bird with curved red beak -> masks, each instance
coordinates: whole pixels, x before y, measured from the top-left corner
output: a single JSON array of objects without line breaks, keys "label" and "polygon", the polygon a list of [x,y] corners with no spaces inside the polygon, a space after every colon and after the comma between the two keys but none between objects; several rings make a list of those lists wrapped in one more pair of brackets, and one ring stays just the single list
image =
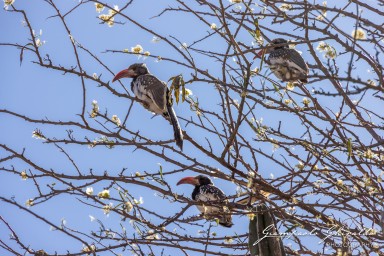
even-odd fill
[{"label": "bird with curved red beak", "polygon": [[255,55],[254,59],[258,57],[262,58],[263,55],[270,55],[264,59],[270,68],[274,75],[284,82],[295,82],[299,81],[303,83],[307,83],[308,81],[307,77],[308,77],[309,70],[308,66],[304,60],[301,55],[297,50],[289,48],[289,44],[287,40],[280,38],[278,38],[271,41],[267,46],[267,48],[261,50]]},{"label": "bird with curved red beak", "polygon": [[183,145],[183,135],[175,112],[172,106],[172,99],[169,99],[169,91],[165,83],[161,81],[156,77],[149,73],[149,71],[145,64],[141,63],[136,63],[121,71],[116,74],[112,81],[114,82],[123,78],[132,78],[131,89],[142,105],[148,110],[156,114],[164,116],[172,124],[174,132],[174,137],[177,145],[182,151]]},{"label": "bird with curved red beak", "polygon": [[[203,175],[199,175],[195,177],[186,177],[180,180],[176,185],[186,184],[190,184],[195,186],[195,187],[192,193],[192,200],[199,202],[208,202],[213,203],[217,202],[221,204],[227,204],[228,202],[224,193],[220,189],[216,187],[208,177]],[[219,218],[219,224],[225,227],[230,227],[233,225],[232,221],[232,217],[228,207],[224,206],[211,206],[197,205],[197,207],[204,216],[208,218]]]},{"label": "bird with curved red beak", "polygon": [[114,82],[123,78],[133,78],[137,76],[138,74],[132,69],[131,69],[127,68],[129,69],[125,69],[117,73],[113,79],[112,82]]}]

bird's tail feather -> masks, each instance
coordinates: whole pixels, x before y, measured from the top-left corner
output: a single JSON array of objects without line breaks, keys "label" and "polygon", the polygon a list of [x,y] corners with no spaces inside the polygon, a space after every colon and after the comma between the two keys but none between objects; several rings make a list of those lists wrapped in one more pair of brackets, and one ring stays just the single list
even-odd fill
[{"label": "bird's tail feather", "polygon": [[226,207],[224,207],[223,210],[222,214],[219,220],[219,224],[222,226],[229,228],[233,226],[232,220],[232,216],[230,210]]},{"label": "bird's tail feather", "polygon": [[171,123],[173,127],[174,133],[174,139],[175,137],[176,144],[182,151],[183,147],[183,136],[182,131],[179,124],[178,119],[174,110],[171,104],[167,102],[167,110],[170,120]]}]

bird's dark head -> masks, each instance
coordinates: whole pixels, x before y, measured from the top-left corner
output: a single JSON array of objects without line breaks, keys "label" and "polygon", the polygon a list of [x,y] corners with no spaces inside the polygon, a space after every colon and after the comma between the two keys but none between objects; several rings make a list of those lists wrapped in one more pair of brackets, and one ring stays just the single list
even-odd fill
[{"label": "bird's dark head", "polygon": [[212,184],[213,184],[211,180],[207,176],[201,175],[199,175],[195,177],[186,177],[180,180],[177,184],[178,185],[185,184],[189,184],[197,186]]},{"label": "bird's dark head", "polygon": [[112,81],[113,82],[122,78],[135,78],[141,75],[144,75],[149,73],[148,69],[144,63],[137,63],[133,64],[126,69],[123,70],[116,74]]},{"label": "bird's dark head", "polygon": [[280,38],[275,38],[277,39],[273,39],[267,46],[267,48],[260,50],[254,58],[259,57],[261,58],[263,54],[269,54],[271,51],[279,49],[289,48],[288,43],[289,43],[286,39]]},{"label": "bird's dark head", "polygon": [[288,41],[282,38],[276,38],[278,39],[274,39],[269,43],[270,44],[268,45],[272,47],[268,49],[270,49],[269,52],[272,50],[274,50],[282,48],[289,48],[288,43]]}]

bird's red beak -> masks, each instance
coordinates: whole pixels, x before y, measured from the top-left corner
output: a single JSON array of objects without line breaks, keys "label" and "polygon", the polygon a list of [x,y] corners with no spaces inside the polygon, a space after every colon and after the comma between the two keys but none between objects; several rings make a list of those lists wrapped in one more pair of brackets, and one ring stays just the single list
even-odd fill
[{"label": "bird's red beak", "polygon": [[194,177],[186,177],[182,179],[177,183],[177,185],[184,184],[199,185],[199,181]]},{"label": "bird's red beak", "polygon": [[265,50],[266,49],[263,49],[258,52],[257,53],[253,59],[255,59],[259,57],[260,58],[262,58],[263,54]]},{"label": "bird's red beak", "polygon": [[113,78],[112,82],[116,82],[115,81],[120,79],[123,78],[131,78],[135,76],[137,74],[131,69],[125,69],[123,70],[116,74],[117,75]]}]

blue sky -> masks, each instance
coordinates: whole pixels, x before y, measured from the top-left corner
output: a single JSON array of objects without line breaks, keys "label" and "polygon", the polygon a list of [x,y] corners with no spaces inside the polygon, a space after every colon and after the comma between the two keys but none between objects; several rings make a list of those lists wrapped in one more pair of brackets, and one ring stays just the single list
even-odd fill
[{"label": "blue sky", "polygon": [[[40,67],[32,62],[37,58],[30,52],[25,51],[20,65],[20,51],[12,47],[1,47],[1,64],[0,108],[20,113],[32,118],[68,121],[80,121],[82,102],[82,89],[79,77]],[[145,62],[151,72],[164,81],[175,75],[183,73],[186,80],[191,78],[190,71],[179,65],[164,61],[156,62],[156,58],[139,59],[134,55],[119,53],[113,54],[105,51],[129,49],[138,44],[155,56],[164,56],[183,61],[182,56],[164,42],[152,43],[153,35],[128,22],[110,27],[100,23],[93,2],[84,5],[67,17],[67,23],[75,40],[93,53],[115,73],[135,62]],[[32,138],[32,131],[39,129],[48,137],[65,138],[67,129],[73,129],[76,138],[82,139],[86,136],[93,141],[97,135],[72,127],[55,127],[44,125],[32,124],[8,115],[2,115],[0,142],[19,152],[25,151],[25,156],[48,170],[52,167],[56,172],[76,175],[76,171],[66,157],[54,146]],[[162,164],[165,173],[180,168],[148,153],[128,146],[117,146],[110,150],[101,146],[90,149],[85,145],[62,145],[85,174],[91,169],[96,174],[108,173],[115,175],[125,168],[128,175],[138,172],[156,173]],[[141,24],[172,40],[170,36],[176,37],[180,42],[190,44],[210,32],[209,26],[198,22],[193,16],[180,13],[174,13],[151,19],[169,4],[164,1],[148,0],[134,2],[124,13]],[[58,19],[49,17],[54,15],[53,9],[43,1],[36,2],[15,0],[15,8],[25,9],[36,35],[42,31],[40,38],[46,43],[39,48],[42,56],[48,53],[53,63],[68,67],[77,65],[67,33]],[[107,217],[101,209],[91,207],[79,202],[80,196],[61,195],[30,209],[44,215],[57,226],[64,219],[69,227],[84,231],[97,230],[97,222],[91,222],[89,215],[101,220],[106,226],[119,229],[119,217],[112,213]],[[49,253],[81,250],[82,244],[72,240],[56,231],[52,231],[49,226],[8,204],[3,204],[0,213],[27,244],[36,249],[43,248]],[[171,126],[161,117],[155,117],[136,102],[126,125],[131,129],[156,139],[171,139],[173,135]],[[91,111],[93,100],[97,100],[102,114],[107,110],[108,116],[115,114],[123,119],[131,100],[113,95],[93,81],[86,80],[87,91],[86,100],[86,110]],[[1,172],[2,197],[13,198],[22,205],[28,199],[36,196],[37,192],[32,180],[22,180],[20,176]],[[0,19],[2,26],[0,42],[16,42],[26,45],[29,41],[28,29],[22,25],[22,15],[1,10]],[[274,127],[281,121],[286,132],[297,136],[304,128],[300,126],[300,121],[277,111],[271,112],[258,104],[254,111],[258,120],[262,118],[266,125]],[[164,215],[173,215],[184,204],[171,204],[155,195],[153,191],[130,185],[126,188],[136,198],[143,197],[144,204]],[[201,107],[220,113],[219,98],[212,85],[196,82],[187,86],[199,100]],[[78,50],[83,69],[89,74],[96,73],[105,82],[112,80],[113,75],[83,51]],[[180,177],[197,175],[189,170],[164,177],[175,192],[189,197],[193,187],[175,187]],[[259,172],[264,178],[277,177],[286,173],[279,173],[279,166],[259,155]],[[235,217],[233,230],[217,227],[212,229],[223,235],[233,236],[248,229],[248,217]],[[218,168],[228,174],[227,170],[197,150],[190,143],[185,143],[184,152],[204,163]],[[200,67],[220,76],[221,65],[204,56],[196,55],[195,59]],[[207,40],[201,48],[225,51],[226,46],[220,38],[214,37]],[[186,102],[174,106],[176,113],[186,119],[197,117]],[[214,183],[230,196],[236,194],[236,185],[231,182],[215,179]],[[181,126],[198,142],[207,147],[204,135],[197,129],[191,129],[181,120]],[[336,112],[340,107],[336,99],[318,97],[318,101]],[[382,102],[369,96],[364,100],[367,106],[377,109],[384,107]],[[70,10],[78,1],[56,1],[63,12]],[[357,68],[364,80],[375,76],[367,72],[368,66],[362,62]],[[17,171],[24,170],[27,166],[19,160],[14,160],[5,167],[13,166]],[[273,146],[268,142],[256,146],[272,155]],[[300,45],[296,47],[303,52],[303,56],[309,63],[314,62],[308,51]],[[238,37],[249,46],[253,39],[245,32]],[[222,145],[216,137],[210,140],[219,155]],[[46,185],[51,184],[52,180],[44,178],[39,181],[43,191],[48,191]],[[187,231],[196,236],[198,229],[207,229],[208,223],[200,221],[205,227],[194,227]],[[312,85],[307,89],[332,88],[325,82]],[[96,193],[108,186],[109,182],[101,182],[93,187]],[[348,34],[353,30],[354,22],[341,25]],[[251,130],[240,128],[243,136],[256,137]],[[348,54],[339,56],[338,63],[345,63],[350,59]],[[368,142],[371,138],[365,131],[361,131],[360,139]],[[196,208],[190,208],[184,216],[190,216],[198,213]],[[305,154],[302,149],[291,147],[294,154]],[[123,94],[123,88],[115,82],[112,87]],[[129,90],[131,80],[122,80],[123,85]],[[0,232],[0,239],[7,240],[9,233]],[[100,128],[99,124],[89,118],[90,125]],[[126,1],[116,1],[110,4],[122,6]],[[118,192],[111,188],[111,195],[118,198]],[[321,33],[315,32],[311,38],[322,37]],[[292,27],[283,27],[280,31],[292,31]],[[186,161],[174,153],[175,160]],[[288,164],[295,165],[297,161],[291,158]],[[132,231],[131,225],[127,221],[123,224]],[[116,16],[115,22],[126,21]],[[1,158],[9,154],[1,150]],[[269,26],[268,19],[260,25]],[[294,95],[299,102],[303,97]],[[338,52],[344,51],[334,44]],[[258,67],[259,63],[257,59],[253,67]],[[311,243],[313,238],[307,238],[306,242]],[[210,22],[220,23],[213,18]],[[172,249],[167,252],[172,255]]]}]

